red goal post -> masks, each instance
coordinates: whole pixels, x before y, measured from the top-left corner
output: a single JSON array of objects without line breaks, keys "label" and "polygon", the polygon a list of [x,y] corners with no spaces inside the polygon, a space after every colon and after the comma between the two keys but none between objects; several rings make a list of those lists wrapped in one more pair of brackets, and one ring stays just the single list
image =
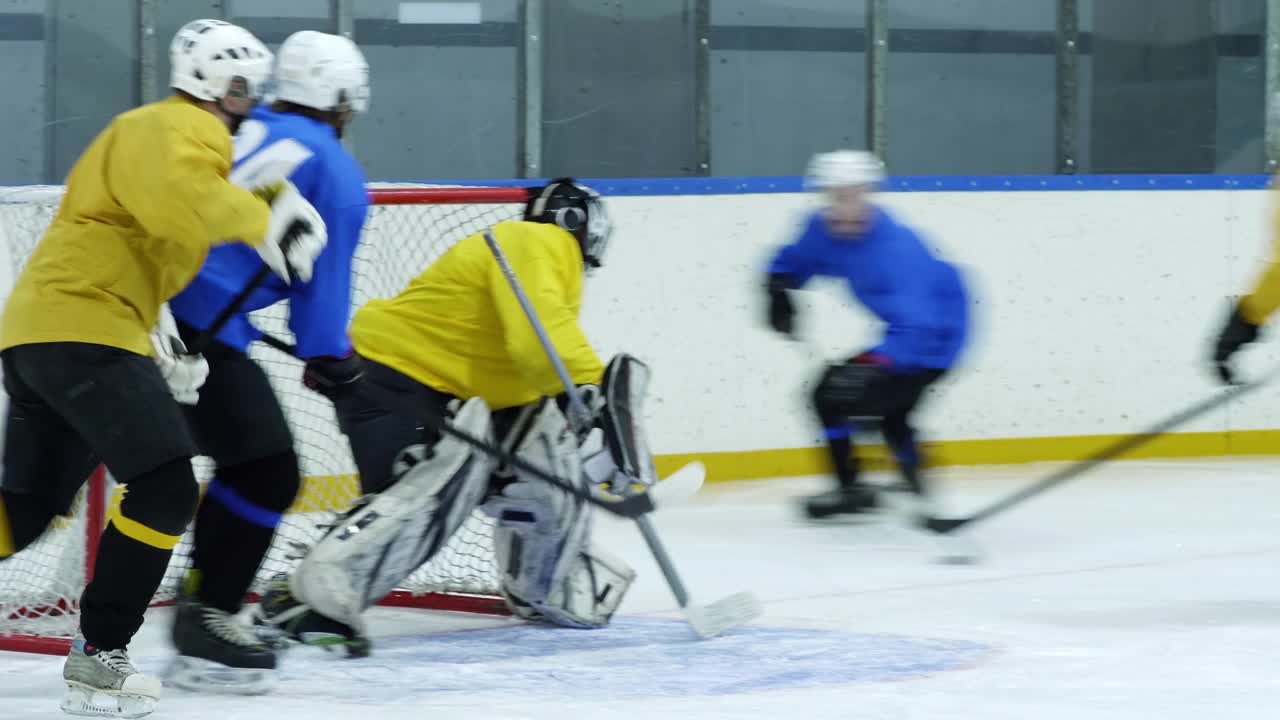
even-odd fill
[{"label": "red goal post", "polygon": [[[518,219],[529,194],[523,187],[449,187],[402,184],[371,184],[371,206],[354,266],[353,306],[392,295],[459,240],[503,220]],[[101,468],[85,484],[69,517],[58,518],[44,536],[14,557],[0,562],[0,650],[64,654],[77,627],[79,594],[92,574],[100,532],[119,503],[119,490]],[[250,352],[265,367],[293,429],[303,475],[300,495],[285,515],[251,592],[251,600],[273,574],[290,570],[299,553],[319,538],[327,524],[358,495],[358,479],[347,441],[339,431],[329,402],[301,386],[301,363],[259,343]],[[379,604],[391,606],[495,614],[508,612],[498,593],[496,569],[492,554],[492,521],[477,511],[440,553]],[[6,270],[16,275],[57,210],[61,187],[37,186],[0,189],[0,277]],[[152,606],[171,603],[190,559],[189,530],[176,551]],[[279,305],[253,314],[254,323],[271,335],[290,340],[285,309]],[[202,486],[212,476],[212,465],[203,457],[194,462]]]}]

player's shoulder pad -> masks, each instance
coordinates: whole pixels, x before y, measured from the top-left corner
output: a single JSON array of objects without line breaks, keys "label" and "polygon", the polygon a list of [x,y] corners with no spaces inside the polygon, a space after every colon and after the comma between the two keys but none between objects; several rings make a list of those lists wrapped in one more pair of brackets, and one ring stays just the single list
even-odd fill
[{"label": "player's shoulder pad", "polygon": [[145,105],[117,116],[115,123],[130,130],[139,130],[145,133],[157,133],[165,131],[172,131],[229,154],[231,146],[231,136],[226,125],[211,113],[180,97],[172,96]]},{"label": "player's shoulder pad", "polygon": [[368,198],[366,177],[362,168],[329,126],[307,117],[290,113],[277,113],[267,110],[275,120],[280,138],[291,138],[307,147],[314,154],[309,161],[310,172],[320,174],[330,197],[334,198],[336,205],[342,207],[363,206],[368,204]]}]

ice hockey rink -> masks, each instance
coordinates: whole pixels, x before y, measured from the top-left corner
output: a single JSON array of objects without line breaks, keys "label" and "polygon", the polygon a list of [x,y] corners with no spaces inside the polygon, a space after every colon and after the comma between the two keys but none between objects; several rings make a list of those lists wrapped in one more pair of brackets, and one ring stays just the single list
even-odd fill
[{"label": "ice hockey rink", "polygon": [[[798,520],[790,496],[822,487],[818,477],[709,485],[690,504],[656,515],[656,522],[695,597],[704,602],[747,588],[764,600],[766,613],[753,624],[700,642],[674,612],[675,604],[633,526],[602,517],[599,539],[632,561],[641,575],[613,626],[600,632],[537,628],[506,619],[385,609],[374,612],[374,657],[353,662],[311,647],[288,651],[274,692],[260,697],[198,696],[168,689],[154,717],[216,720],[317,718],[562,720],[566,718],[771,718],[1127,720],[1186,720],[1277,717],[1280,696],[1280,460],[1136,462],[1111,463],[968,532],[974,546],[950,547],[892,521],[812,525]],[[59,718],[61,658],[0,653],[0,718]],[[1030,465],[995,469],[957,468],[938,471],[943,508],[962,513],[1040,477],[1054,466]],[[166,609],[154,610],[132,651],[142,669],[161,673],[168,662]],[[938,562],[956,550],[978,551],[978,562],[966,566]]]}]

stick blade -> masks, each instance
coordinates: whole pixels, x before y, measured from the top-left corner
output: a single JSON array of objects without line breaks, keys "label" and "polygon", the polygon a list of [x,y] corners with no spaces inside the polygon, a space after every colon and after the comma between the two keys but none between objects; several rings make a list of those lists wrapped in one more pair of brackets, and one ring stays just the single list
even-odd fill
[{"label": "stick blade", "polygon": [[705,466],[698,460],[685,465],[664,479],[650,487],[647,492],[656,508],[659,509],[681,503],[695,495],[701,488],[705,480]]},{"label": "stick blade", "polygon": [[758,598],[750,591],[743,591],[729,596],[708,605],[699,607],[691,605],[684,609],[684,613],[690,625],[699,636],[704,639],[712,638],[734,627],[745,624],[758,617],[762,612],[762,607]]},{"label": "stick blade", "polygon": [[968,519],[953,519],[933,517],[928,517],[924,519],[924,527],[932,532],[940,534],[948,534],[968,523]]}]

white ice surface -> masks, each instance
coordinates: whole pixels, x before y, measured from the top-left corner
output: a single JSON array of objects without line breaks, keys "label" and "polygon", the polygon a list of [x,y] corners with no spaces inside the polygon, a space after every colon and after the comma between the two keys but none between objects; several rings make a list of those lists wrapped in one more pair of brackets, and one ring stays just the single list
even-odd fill
[{"label": "white ice surface", "polygon": [[[707,602],[748,587],[765,601],[765,614],[753,627],[701,643],[679,624],[672,599],[634,528],[603,520],[596,536],[634,564],[641,575],[615,626],[605,631],[541,630],[502,619],[379,609],[372,618],[377,644],[373,658],[353,662],[307,648],[288,653],[274,693],[250,699],[166,691],[154,720],[315,720],[334,718],[441,720],[448,718],[532,720],[669,718],[968,720],[1280,719],[1280,460],[1251,462],[1141,462],[1112,464],[975,528],[968,534],[984,551],[974,566],[942,565],[934,540],[896,525],[843,523],[816,527],[798,521],[791,497],[823,486],[814,478],[709,486],[694,501],[656,517],[656,523],[695,597]],[[61,658],[0,653],[0,719],[59,718]],[[1045,474],[1046,465],[1002,469],[953,469],[940,473],[944,508],[967,511]],[[167,610],[156,610],[132,648],[145,670],[162,671],[166,662]]]}]

